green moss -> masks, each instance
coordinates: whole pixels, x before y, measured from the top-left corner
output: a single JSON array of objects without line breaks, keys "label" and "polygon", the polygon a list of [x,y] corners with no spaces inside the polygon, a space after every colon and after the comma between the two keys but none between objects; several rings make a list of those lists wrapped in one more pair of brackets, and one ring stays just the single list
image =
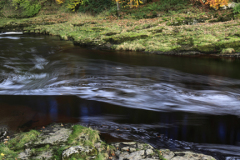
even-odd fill
[{"label": "green moss", "polygon": [[54,147],[53,148],[54,154],[53,158],[55,159],[53,160],[61,160],[62,158],[62,152],[68,148],[70,147],[68,146],[64,146],[58,147],[60,146],[56,146]]},{"label": "green moss", "polygon": [[96,130],[94,130],[90,128],[84,127],[79,125],[75,125],[74,127],[73,125],[73,131],[71,135],[69,136],[68,140],[68,144],[77,144],[79,141],[80,143],[84,141],[86,142],[85,145],[93,146],[93,144],[97,142],[100,138],[99,136],[99,132]]},{"label": "green moss", "polygon": [[[2,143],[0,145],[0,156],[0,160],[7,159],[13,159],[17,158],[18,154],[19,153],[12,150],[8,148],[10,147],[8,147]],[[3,155],[1,155],[1,154],[5,154]]]},{"label": "green moss", "polygon": [[100,152],[94,160],[102,160],[106,159]]},{"label": "green moss", "polygon": [[40,153],[46,151],[50,148],[50,145],[45,145],[44,147],[38,148],[34,149],[36,148],[31,149],[31,154],[35,154]]},{"label": "green moss", "polygon": [[144,33],[130,32],[126,32],[124,33],[112,36],[106,37],[103,39],[107,42],[116,43],[122,43],[128,41],[132,41],[136,39],[144,39],[148,37],[148,34]]},{"label": "green moss", "polygon": [[35,130],[31,130],[31,131],[25,133],[21,133],[19,134],[14,138],[9,141],[8,146],[10,148],[14,150],[18,150],[23,149],[25,144],[31,141],[31,142],[36,140],[38,136],[41,133]]},{"label": "green moss", "polygon": [[236,51],[232,48],[226,48],[225,50],[224,48],[221,52],[221,54],[230,54],[235,52]]}]

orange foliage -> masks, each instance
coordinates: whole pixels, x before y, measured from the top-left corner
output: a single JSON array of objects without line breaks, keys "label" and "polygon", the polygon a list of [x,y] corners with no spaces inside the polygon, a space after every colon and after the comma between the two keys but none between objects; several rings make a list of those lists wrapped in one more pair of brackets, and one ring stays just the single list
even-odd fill
[{"label": "orange foliage", "polygon": [[209,4],[210,7],[217,9],[220,9],[218,8],[228,4],[229,0],[208,0],[204,3],[207,4]]},{"label": "orange foliage", "polygon": [[197,2],[199,2],[203,5],[208,5],[213,8],[217,10],[220,9],[218,8],[228,4],[229,0],[189,0],[194,4]]}]

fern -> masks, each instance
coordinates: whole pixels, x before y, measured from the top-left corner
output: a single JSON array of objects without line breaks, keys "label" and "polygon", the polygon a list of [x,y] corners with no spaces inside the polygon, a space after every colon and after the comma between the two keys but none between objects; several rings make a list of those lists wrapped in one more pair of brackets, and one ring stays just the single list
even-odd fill
[{"label": "fern", "polygon": [[236,14],[240,13],[240,4],[236,5],[233,9],[233,13]]}]

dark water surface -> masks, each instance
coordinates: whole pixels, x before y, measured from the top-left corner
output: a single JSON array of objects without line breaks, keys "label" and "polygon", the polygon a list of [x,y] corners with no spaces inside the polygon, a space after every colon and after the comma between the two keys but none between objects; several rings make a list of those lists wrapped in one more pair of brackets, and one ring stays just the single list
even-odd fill
[{"label": "dark water surface", "polygon": [[236,59],[196,56],[189,57],[154,55],[132,52],[99,51],[73,46],[72,42],[61,41],[56,37],[28,35],[0,34],[0,126],[7,126],[11,132],[24,131],[33,128],[37,128],[53,122],[68,123],[78,123],[99,129],[104,139],[109,142],[123,140],[137,140],[150,143],[159,148],[168,148],[176,150],[192,150],[212,155],[220,159],[240,159],[240,137],[240,60]]}]

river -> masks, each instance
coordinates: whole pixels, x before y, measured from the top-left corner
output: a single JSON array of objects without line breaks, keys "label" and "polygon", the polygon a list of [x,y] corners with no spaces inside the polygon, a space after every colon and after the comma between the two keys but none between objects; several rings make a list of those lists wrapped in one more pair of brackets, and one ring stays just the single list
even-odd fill
[{"label": "river", "polygon": [[7,126],[12,133],[41,127],[53,122],[64,123],[74,123],[92,127],[100,130],[102,138],[108,142],[136,140],[149,143],[158,148],[168,148],[174,150],[190,150],[212,155],[219,159],[235,160],[240,158],[240,71],[240,59],[226,58],[199,55],[193,56],[180,56],[158,55],[137,52],[92,50],[73,45],[71,41],[62,41],[56,36],[30,35],[18,33],[0,33],[0,126]]}]

